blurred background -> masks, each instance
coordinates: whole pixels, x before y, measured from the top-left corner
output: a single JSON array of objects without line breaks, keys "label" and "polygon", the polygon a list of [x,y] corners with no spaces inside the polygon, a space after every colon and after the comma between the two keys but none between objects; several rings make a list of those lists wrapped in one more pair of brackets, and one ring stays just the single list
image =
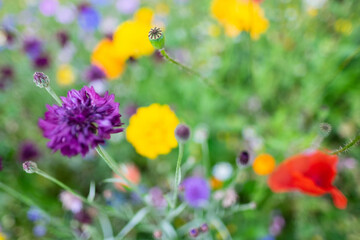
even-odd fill
[{"label": "blurred background", "polygon": [[[154,103],[169,104],[181,121],[189,125],[192,131],[192,138],[186,145],[184,162],[190,166],[188,172],[196,172],[205,153],[209,156],[211,168],[220,161],[231,164],[233,173],[240,171],[240,183],[235,188],[239,203],[257,202],[254,210],[229,214],[222,219],[234,239],[306,239],[317,240],[360,239],[360,173],[358,168],[360,153],[358,146],[341,155],[335,184],[349,200],[347,209],[339,210],[333,206],[330,196],[312,197],[297,193],[273,194],[266,183],[267,177],[256,175],[251,168],[239,169],[235,160],[241,151],[251,149],[252,153],[270,152],[278,164],[288,157],[313,147],[335,150],[357,136],[360,122],[360,54],[360,3],[356,0],[265,0],[259,3],[268,21],[268,28],[255,39],[245,31],[230,37],[211,9],[213,0],[92,0],[85,1],[55,0],[0,0],[0,154],[1,160],[0,182],[26,196],[63,224],[77,229],[90,222],[63,209],[59,187],[39,176],[26,174],[22,169],[22,162],[29,160],[36,161],[41,168],[85,196],[88,194],[90,182],[95,182],[98,199],[113,206],[137,206],[136,199],[102,180],[113,175],[93,152],[84,158],[78,156],[71,158],[64,157],[58,152],[54,154],[46,146],[47,141],[38,127],[38,119],[44,116],[47,104],[55,104],[45,90],[35,87],[32,78],[35,71],[42,71],[50,77],[52,88],[63,97],[71,89],[80,89],[85,85],[91,85],[100,93],[110,90],[119,104],[125,129],[136,108]],[[171,56],[215,83],[209,86],[196,76],[187,73],[165,60],[154,50],[142,56],[130,56],[125,60],[122,72],[111,80],[103,74],[96,75],[93,54],[101,39],[111,39],[115,29],[125,21],[134,19],[134,15],[142,7],[151,8],[154,14],[152,25],[160,26],[166,34],[166,51]],[[31,216],[33,208],[0,190],[0,227],[6,239],[72,239],[67,232],[51,226],[49,216],[38,221]],[[157,185],[166,192],[169,188],[175,169],[177,154],[176,150],[153,161],[138,155],[122,133],[114,135],[105,147],[117,162],[136,164],[141,174],[140,186],[146,190]],[[145,228],[130,233],[127,239],[152,239],[152,234]],[[325,122],[332,126],[332,132],[324,139],[319,125]],[[172,223],[180,229],[188,220],[188,216],[180,216]],[[118,231],[127,221],[115,219],[112,225]],[[222,239],[214,230],[211,239]],[[129,39],[137,33],[128,31]],[[100,224],[94,221],[89,224],[94,227]]]}]

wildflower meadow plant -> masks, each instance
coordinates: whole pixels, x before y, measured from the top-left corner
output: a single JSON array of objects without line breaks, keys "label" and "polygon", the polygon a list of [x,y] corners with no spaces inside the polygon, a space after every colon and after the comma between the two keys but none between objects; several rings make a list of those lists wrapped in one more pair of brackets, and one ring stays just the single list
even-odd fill
[{"label": "wildflower meadow plant", "polygon": [[360,198],[358,158],[360,137],[357,133],[360,106],[358,102],[359,48],[356,40],[359,33],[359,24],[355,13],[360,11],[360,5],[352,1],[302,0],[271,1],[259,0],[155,1],[125,0],[92,0],[78,3],[55,0],[27,1],[21,4],[0,0],[0,239],[104,239],[108,240],[133,239],[326,239],[355,239],[359,234],[360,225],[357,219]]}]

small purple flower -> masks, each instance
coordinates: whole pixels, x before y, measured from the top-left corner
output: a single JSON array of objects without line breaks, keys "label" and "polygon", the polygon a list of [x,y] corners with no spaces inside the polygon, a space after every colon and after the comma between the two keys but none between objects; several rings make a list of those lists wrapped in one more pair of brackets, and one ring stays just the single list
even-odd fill
[{"label": "small purple flower", "polygon": [[45,235],[47,231],[46,227],[43,225],[36,225],[33,229],[33,234],[38,237],[41,237]]},{"label": "small purple flower", "polygon": [[76,17],[75,15],[76,11],[75,8],[64,6],[60,6],[57,10],[55,16],[56,21],[62,24],[68,24],[74,21],[75,17]]},{"label": "small purple flower", "polygon": [[126,14],[131,14],[135,12],[138,8],[140,4],[140,1],[138,0],[118,0],[116,3],[116,7],[121,13]]},{"label": "small purple flower", "polygon": [[85,72],[85,79],[89,82],[95,81],[98,80],[106,79],[106,76],[103,70],[97,66],[95,65],[91,65]]},{"label": "small purple flower", "polygon": [[32,37],[26,37],[23,43],[23,51],[32,59],[34,59],[38,57],[42,54],[43,49],[43,45],[41,41],[39,39]]},{"label": "small purple flower", "polygon": [[45,16],[51,16],[55,14],[56,10],[59,5],[59,2],[56,0],[42,0],[39,5],[39,9],[41,13]]},{"label": "small purple flower", "polygon": [[62,202],[63,206],[64,209],[69,210],[75,214],[80,212],[82,209],[83,205],[81,199],[69,192],[66,191],[62,191],[60,195],[60,201]]},{"label": "small purple flower", "polygon": [[19,150],[20,154],[20,161],[23,162],[31,160],[34,161],[40,156],[39,151],[37,147],[33,142],[29,141],[26,141],[22,143]]},{"label": "small purple flower", "polygon": [[209,229],[209,227],[207,223],[203,223],[199,228],[199,230],[203,233],[207,232]]},{"label": "small purple flower", "polygon": [[209,199],[210,195],[210,189],[209,185],[206,180],[200,177],[189,177],[183,181],[184,191],[184,197],[186,202],[192,207],[197,208],[204,207],[207,203]]},{"label": "small purple flower", "polygon": [[33,222],[35,222],[43,218],[41,211],[37,208],[36,207],[32,207],[28,210],[27,215],[28,219]]},{"label": "small purple flower", "polygon": [[44,137],[50,139],[47,146],[55,152],[59,149],[64,156],[72,157],[80,153],[83,157],[89,152],[90,148],[94,148],[100,144],[104,144],[106,139],[110,139],[110,134],[118,133],[123,131],[122,124],[119,111],[119,104],[114,101],[115,96],[107,93],[102,97],[96,93],[94,89],[84,86],[80,91],[74,90],[69,91],[67,97],[61,97],[63,104],[62,106],[55,105],[51,106],[47,106],[48,111],[45,114],[45,118],[39,120],[39,127],[42,129]]},{"label": "small purple flower", "polygon": [[198,229],[194,228],[189,231],[189,235],[194,238],[196,238],[199,234],[199,233]]},{"label": "small purple flower", "polygon": [[78,22],[81,28],[85,30],[86,31],[91,31],[96,30],[100,23],[100,16],[98,12],[93,8],[90,6],[84,5],[79,7],[79,11]]},{"label": "small purple flower", "polygon": [[152,205],[157,208],[161,209],[166,207],[167,205],[166,199],[164,197],[163,193],[161,189],[157,187],[154,187],[149,190],[149,193],[151,200]]}]

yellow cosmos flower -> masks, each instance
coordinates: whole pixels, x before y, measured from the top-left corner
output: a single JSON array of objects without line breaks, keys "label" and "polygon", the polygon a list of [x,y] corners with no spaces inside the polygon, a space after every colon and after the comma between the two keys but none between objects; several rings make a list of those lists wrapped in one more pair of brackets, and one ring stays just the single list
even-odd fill
[{"label": "yellow cosmos flower", "polygon": [[57,83],[62,86],[67,86],[73,83],[74,83],[75,79],[75,75],[73,69],[70,65],[64,64],[59,67],[56,74],[57,79]]},{"label": "yellow cosmos flower", "polygon": [[105,73],[109,79],[114,79],[118,77],[124,71],[126,58],[119,57],[114,46],[114,42],[109,39],[103,39],[96,47],[92,54],[91,61],[94,65],[96,65],[102,69]]},{"label": "yellow cosmos flower", "polygon": [[154,51],[154,49],[150,43],[147,36],[152,22],[154,13],[151,9],[145,8],[140,8],[135,14],[133,20],[126,21],[119,25],[113,35],[113,40],[108,39],[104,39],[97,45],[92,54],[91,59],[92,63],[103,69],[109,79],[115,79],[121,75],[125,68],[125,62],[131,57],[137,58],[142,56],[151,55]]},{"label": "yellow cosmos flower", "polygon": [[250,33],[252,39],[258,39],[260,35],[266,31],[268,27],[269,23],[265,16],[264,12],[258,3],[254,2],[251,0],[213,0],[211,7],[211,11],[214,17],[224,26],[226,34],[231,37],[235,37],[243,31],[246,31]]},{"label": "yellow cosmos flower", "polygon": [[253,169],[256,174],[261,175],[265,175],[269,174],[274,170],[275,166],[275,160],[271,155],[267,154],[261,154],[257,156],[253,163]]},{"label": "yellow cosmos flower", "polygon": [[129,125],[126,131],[126,138],[134,147],[137,153],[154,160],[159,154],[167,154],[178,145],[177,141],[175,137],[175,129],[179,123],[179,121],[175,114],[168,105],[162,105],[155,103],[147,107],[138,108],[136,113],[130,119]]}]

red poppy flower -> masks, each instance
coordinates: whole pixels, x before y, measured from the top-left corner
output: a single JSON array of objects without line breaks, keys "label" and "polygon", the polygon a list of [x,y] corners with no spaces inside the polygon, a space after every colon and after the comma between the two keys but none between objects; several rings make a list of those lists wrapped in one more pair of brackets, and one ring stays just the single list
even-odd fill
[{"label": "red poppy flower", "polygon": [[335,155],[329,155],[320,151],[316,151],[311,153],[305,153],[293,156],[283,162],[270,176],[267,183],[273,192],[286,192],[298,190],[305,194],[313,196],[319,196],[327,193],[331,194],[334,203],[336,207],[342,209],[346,208],[347,200],[345,196],[334,186],[332,184],[337,172],[336,166],[339,158]]}]

